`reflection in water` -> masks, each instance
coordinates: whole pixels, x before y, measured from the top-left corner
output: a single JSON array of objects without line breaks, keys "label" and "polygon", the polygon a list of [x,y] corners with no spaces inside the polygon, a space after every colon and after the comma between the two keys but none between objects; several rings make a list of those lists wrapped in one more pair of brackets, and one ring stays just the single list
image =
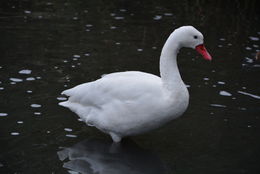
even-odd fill
[{"label": "reflection in water", "polygon": [[63,167],[70,170],[84,174],[119,174],[129,174],[127,173],[136,174],[160,174],[164,173],[164,167],[162,163],[158,157],[153,153],[147,150],[142,149],[133,142],[129,142],[130,140],[125,143],[119,144],[112,144],[114,143],[93,139],[87,139],[69,148],[65,148],[57,153],[61,161],[64,161]]}]

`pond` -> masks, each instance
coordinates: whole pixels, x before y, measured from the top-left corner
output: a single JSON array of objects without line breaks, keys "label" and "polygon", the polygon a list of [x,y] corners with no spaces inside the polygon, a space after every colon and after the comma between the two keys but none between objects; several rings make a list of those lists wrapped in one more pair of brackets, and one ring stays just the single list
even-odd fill
[{"label": "pond", "polygon": [[[260,173],[260,153],[260,63],[255,60],[256,52],[260,50],[260,22],[257,1],[253,1],[211,2],[202,0],[196,1],[153,1],[145,2],[137,0],[107,1],[95,0],[81,1],[31,1],[27,0],[15,1],[8,0],[0,3],[0,144],[0,173],[10,174],[49,173],[57,174],[68,173],[125,173],[176,173],[249,174]],[[158,129],[145,134],[124,139],[120,146],[114,145],[109,137],[93,127],[88,127],[72,112],[57,103],[67,98],[59,94],[64,90],[79,84],[97,79],[104,74],[120,71],[137,70],[159,75],[159,58],[162,46],[169,35],[174,29],[183,25],[193,25],[204,34],[205,44],[213,58],[211,62],[205,61],[193,49],[182,49],[178,57],[178,65],[190,94],[190,104],[183,116]]]}]

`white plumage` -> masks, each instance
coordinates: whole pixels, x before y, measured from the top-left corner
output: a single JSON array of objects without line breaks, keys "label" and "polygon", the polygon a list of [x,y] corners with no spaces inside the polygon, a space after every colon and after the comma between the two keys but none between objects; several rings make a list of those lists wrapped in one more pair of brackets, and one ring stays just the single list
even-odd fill
[{"label": "white plumage", "polygon": [[[182,114],[186,109],[188,105],[189,95],[187,90],[180,76],[176,61],[176,56],[180,48],[184,46],[194,48],[203,43],[203,35],[192,26],[185,26],[177,29],[171,34],[164,46],[161,54],[160,63],[160,67],[161,77],[152,74],[136,71],[132,71],[120,72],[108,74],[95,81],[82,84],[70,89],[63,91],[62,94],[69,96],[68,101],[59,103],[60,105],[68,108],[75,113],[89,125],[91,125],[110,135],[115,142],[120,142],[122,137],[139,134],[156,128],[171,120],[176,118]],[[203,55],[207,59],[211,58],[204,55]]]}]

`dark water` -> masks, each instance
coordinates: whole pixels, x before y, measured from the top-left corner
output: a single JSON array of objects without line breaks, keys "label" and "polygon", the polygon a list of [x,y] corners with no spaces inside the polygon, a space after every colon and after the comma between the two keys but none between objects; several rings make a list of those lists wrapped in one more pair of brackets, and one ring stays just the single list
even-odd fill
[{"label": "dark water", "polygon": [[[0,173],[40,173],[44,174],[51,173],[114,173],[178,173],[249,174],[260,173],[260,78],[260,63],[255,61],[255,54],[260,48],[260,22],[257,1],[234,1],[230,2],[186,1],[102,1],[98,0],[78,1],[47,1],[7,0],[0,2]],[[182,117],[157,130],[124,140],[120,147],[112,145],[109,137],[77,120],[77,116],[68,110],[56,105],[60,101],[64,99],[59,92],[75,85],[96,79],[103,74],[117,71],[136,70],[159,74],[158,65],[160,50],[169,34],[175,28],[187,24],[196,26],[204,35],[206,45],[214,60],[210,63],[205,61],[192,50],[184,48],[179,55],[178,60],[183,79],[189,87],[191,97],[188,110]]]}]

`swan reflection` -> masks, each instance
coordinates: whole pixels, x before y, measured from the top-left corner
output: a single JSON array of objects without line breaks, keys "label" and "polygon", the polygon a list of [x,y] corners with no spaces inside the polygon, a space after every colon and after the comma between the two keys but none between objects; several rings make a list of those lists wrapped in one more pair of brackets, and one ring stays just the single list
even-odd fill
[{"label": "swan reflection", "polygon": [[93,139],[89,139],[78,143],[69,148],[65,148],[57,153],[60,160],[63,161],[63,167],[72,171],[69,173],[93,174],[143,174],[160,174],[164,173],[164,166],[160,160],[157,155],[150,151],[143,149],[139,147],[133,142],[129,140],[120,144],[113,144],[113,143],[100,140]]}]

